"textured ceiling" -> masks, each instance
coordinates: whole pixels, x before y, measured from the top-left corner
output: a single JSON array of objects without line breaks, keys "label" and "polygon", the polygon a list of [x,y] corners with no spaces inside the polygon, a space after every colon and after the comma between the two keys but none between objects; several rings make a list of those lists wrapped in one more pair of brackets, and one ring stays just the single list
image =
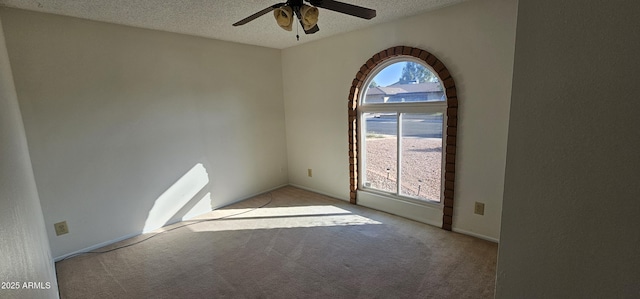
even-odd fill
[{"label": "textured ceiling", "polygon": [[318,24],[320,31],[312,35],[307,35],[300,29],[300,41],[296,41],[295,24],[292,32],[284,31],[278,27],[271,12],[243,26],[233,27],[232,24],[258,11],[285,0],[0,0],[0,6],[4,6],[69,16],[145,28],[192,35],[281,49],[345,32],[418,14],[427,11],[461,2],[466,0],[402,0],[398,1],[380,0],[341,0],[345,2],[377,10],[377,16],[370,21],[326,10],[321,8]]}]

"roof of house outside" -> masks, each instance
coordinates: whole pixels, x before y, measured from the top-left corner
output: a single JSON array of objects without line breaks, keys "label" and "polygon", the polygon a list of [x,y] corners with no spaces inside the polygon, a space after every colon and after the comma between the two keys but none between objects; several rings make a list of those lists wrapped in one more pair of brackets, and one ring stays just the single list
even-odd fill
[{"label": "roof of house outside", "polygon": [[442,92],[441,85],[437,82],[423,82],[425,83],[409,84],[401,84],[393,85],[385,87],[372,87],[367,90],[367,96],[376,95],[392,95],[412,93],[423,93],[438,92]]}]

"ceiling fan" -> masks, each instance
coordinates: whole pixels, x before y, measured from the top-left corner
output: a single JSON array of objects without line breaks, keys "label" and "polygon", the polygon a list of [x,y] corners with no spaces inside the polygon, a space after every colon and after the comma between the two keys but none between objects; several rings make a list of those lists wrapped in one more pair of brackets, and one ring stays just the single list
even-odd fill
[{"label": "ceiling fan", "polygon": [[[239,21],[232,25],[237,26],[243,25],[269,12],[274,11],[274,16],[279,26],[288,31],[291,31],[294,15],[298,19],[306,34],[312,34],[320,31],[317,25],[318,17],[318,8],[322,8],[366,19],[371,19],[376,16],[376,11],[372,9],[332,0],[287,0],[286,2],[277,4],[270,6]],[[305,1],[312,5],[303,4]]]}]

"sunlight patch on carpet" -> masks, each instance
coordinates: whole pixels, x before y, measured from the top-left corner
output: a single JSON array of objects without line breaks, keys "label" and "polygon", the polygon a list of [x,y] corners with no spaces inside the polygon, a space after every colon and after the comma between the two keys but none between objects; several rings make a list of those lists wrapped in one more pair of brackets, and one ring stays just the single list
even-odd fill
[{"label": "sunlight patch on carpet", "polygon": [[354,214],[349,211],[330,205],[319,205],[317,206],[283,207],[263,208],[253,210],[249,209],[233,209],[214,211],[215,215],[221,215],[226,218],[214,221],[199,223],[188,227],[193,231],[198,232],[262,229],[289,228],[329,227],[336,226],[378,225],[382,223],[369,218]]}]

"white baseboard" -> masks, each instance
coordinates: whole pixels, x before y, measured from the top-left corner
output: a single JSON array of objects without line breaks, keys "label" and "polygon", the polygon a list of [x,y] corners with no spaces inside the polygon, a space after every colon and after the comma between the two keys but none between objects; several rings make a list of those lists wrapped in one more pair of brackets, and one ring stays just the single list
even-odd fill
[{"label": "white baseboard", "polygon": [[[144,234],[145,233],[133,233],[115,239],[90,246],[76,251],[59,256],[54,258],[54,262],[57,262],[74,255],[78,255],[84,253],[116,243],[124,240]],[[240,202],[247,199],[260,195],[288,186],[290,184],[284,184],[273,188],[250,195],[244,196],[228,204],[219,207],[213,208],[213,210],[217,209]],[[163,227],[169,226],[179,222],[189,220],[199,215],[195,215],[188,219],[180,220],[176,220],[166,224]]]},{"label": "white baseboard", "polygon": [[73,252],[65,254],[62,255],[54,258],[54,262],[57,262],[62,260],[68,257],[85,253],[106,246],[137,236],[142,234],[140,233],[134,233],[132,234],[126,235],[112,240],[93,245]]},{"label": "white baseboard", "polygon": [[340,196],[321,191],[311,188],[295,184],[290,183],[287,185],[294,187],[312,192],[327,196],[340,200],[349,202],[349,199],[346,199]]},{"label": "white baseboard", "polygon": [[[214,208],[213,210],[217,209],[243,201],[247,199],[267,193],[287,186],[291,186],[330,197],[348,202],[349,200],[336,195],[295,184],[284,184],[250,195],[244,196],[224,206]],[[54,258],[54,262],[60,261],[68,257],[84,253],[116,243],[137,236],[144,234],[142,233],[133,233],[111,240],[97,244],[72,252]],[[457,228],[452,228],[454,232],[478,238],[499,244],[499,239],[494,238]],[[164,226],[172,225],[181,221],[175,221]]]},{"label": "white baseboard", "polygon": [[240,202],[248,199],[254,197],[265,194],[284,187],[288,186],[290,184],[283,184],[278,186],[262,191],[249,195],[244,196],[229,203],[222,205],[224,206],[212,207],[212,210],[214,210],[226,207]]},{"label": "white baseboard", "polygon": [[[462,229],[452,228],[452,231],[462,234],[474,237],[496,243],[499,243],[499,239],[476,233]],[[348,199],[344,199],[339,196],[304,186],[299,185],[290,183],[288,185],[305,190],[335,198],[341,200],[345,201],[349,201]],[[423,220],[415,219],[411,217],[404,217],[412,220],[420,222],[437,227],[441,227],[442,223],[431,223]],[[402,218],[403,216],[398,215]],[[368,206],[363,206],[366,207]],[[370,208],[372,207],[367,207]]]},{"label": "white baseboard", "polygon": [[454,227],[453,229],[452,227],[452,231],[458,233],[474,237],[488,241],[496,243],[499,243],[499,239],[498,239],[480,234],[472,232],[466,230],[460,229]]}]

